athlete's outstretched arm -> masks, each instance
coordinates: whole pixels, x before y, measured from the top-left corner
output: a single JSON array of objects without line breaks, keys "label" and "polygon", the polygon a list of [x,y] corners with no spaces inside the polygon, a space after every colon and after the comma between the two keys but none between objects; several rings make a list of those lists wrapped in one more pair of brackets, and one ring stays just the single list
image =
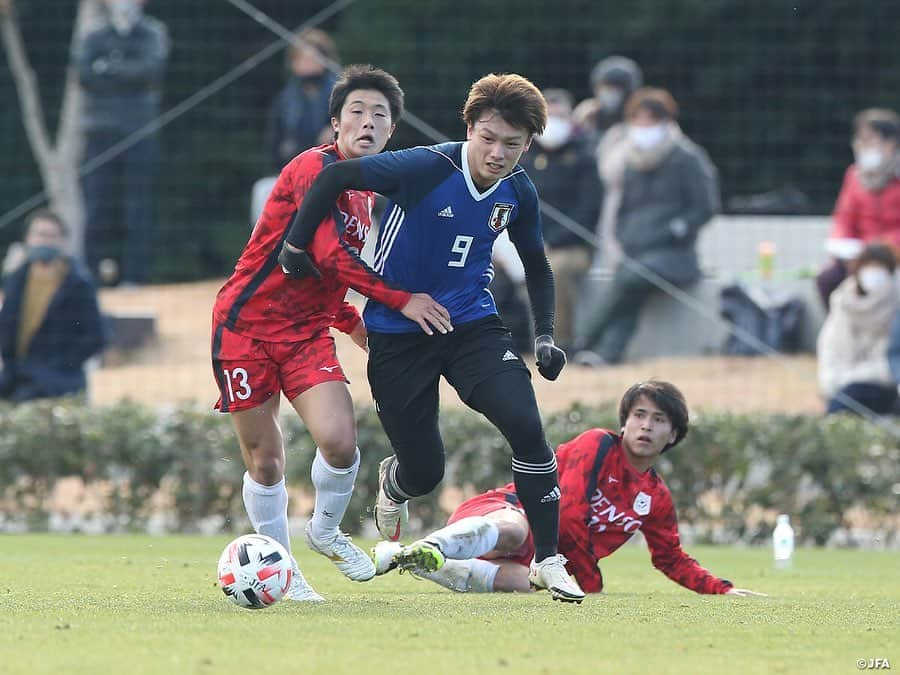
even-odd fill
[{"label": "athlete's outstretched arm", "polygon": [[[278,260],[287,275],[293,278],[313,277],[321,279],[321,273],[306,250],[313,239],[320,224],[327,219],[341,193],[348,189],[368,190],[372,188],[364,179],[360,159],[337,162],[326,167],[320,172],[305,194],[297,214],[288,232]],[[453,330],[449,311],[425,293],[413,293],[402,306],[385,303],[419,325],[426,334],[433,335],[432,327],[444,334]],[[353,279],[347,278],[346,283],[368,297],[376,297],[370,290],[352,283]],[[355,265],[372,275],[376,274],[356,255],[352,255]],[[384,298],[378,297],[379,301],[385,302]]]},{"label": "athlete's outstretched arm", "polygon": [[343,191],[349,189],[369,190],[365,184],[360,159],[336,162],[329,165],[320,172],[304,196],[302,202],[286,237],[286,242],[298,250],[305,249],[312,239],[319,224],[326,219]]}]

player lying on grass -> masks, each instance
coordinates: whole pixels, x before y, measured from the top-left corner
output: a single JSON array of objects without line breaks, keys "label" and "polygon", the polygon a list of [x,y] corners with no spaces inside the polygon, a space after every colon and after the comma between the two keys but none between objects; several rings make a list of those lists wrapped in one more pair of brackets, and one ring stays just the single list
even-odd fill
[{"label": "player lying on grass", "polygon": [[[559,551],[567,558],[566,567],[585,592],[601,592],[604,580],[598,562],[618,549],[638,531],[642,532],[650,549],[653,565],[674,581],[701,594],[763,595],[737,587],[705,570],[683,550],[680,543],[675,510],[669,490],[651,466],[661,454],[678,444],[688,432],[688,413],[684,397],[672,383],[652,380],[635,384],[626,391],[619,405],[620,434],[596,427],[559,446],[556,452],[561,490]],[[528,565],[533,556],[532,536],[513,483],[464,501],[449,518],[447,526],[406,547],[396,542],[382,541],[374,549],[376,572],[382,574],[399,567],[457,592],[512,592],[529,590]]]}]

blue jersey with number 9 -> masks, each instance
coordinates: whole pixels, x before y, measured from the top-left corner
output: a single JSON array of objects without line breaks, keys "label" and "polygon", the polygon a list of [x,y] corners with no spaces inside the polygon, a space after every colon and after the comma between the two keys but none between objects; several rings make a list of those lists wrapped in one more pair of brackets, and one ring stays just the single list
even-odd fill
[{"label": "blue jersey with number 9", "polygon": [[[409,291],[427,293],[449,310],[454,326],[498,313],[488,287],[493,276],[492,251],[495,238],[505,229],[523,257],[530,251],[543,251],[542,231],[536,190],[524,170],[518,166],[508,175],[483,192],[474,185],[467,163],[467,143],[456,142],[378,154],[361,159],[366,188],[381,193],[390,199],[380,227],[373,264],[375,271]],[[421,328],[400,313],[369,299],[364,312],[364,320],[368,330],[389,333],[417,332]]]}]

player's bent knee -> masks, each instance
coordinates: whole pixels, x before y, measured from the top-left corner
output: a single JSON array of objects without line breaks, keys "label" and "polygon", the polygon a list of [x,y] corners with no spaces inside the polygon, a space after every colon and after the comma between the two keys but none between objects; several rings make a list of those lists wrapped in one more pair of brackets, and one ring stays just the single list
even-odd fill
[{"label": "player's bent knee", "polygon": [[504,509],[492,513],[487,516],[497,524],[499,532],[498,539],[494,550],[504,553],[509,553],[517,550],[526,542],[529,531],[528,522],[524,515],[512,509]]},{"label": "player's bent knee", "polygon": [[260,454],[252,457],[251,461],[247,463],[248,472],[253,480],[262,485],[273,485],[281,481],[284,476],[284,461],[282,457],[264,454]]},{"label": "player's bent knee", "polygon": [[319,434],[314,434],[313,438],[324,459],[329,465],[339,468],[343,468],[351,466],[355,460],[357,443],[355,431],[352,425],[346,428],[335,427]]},{"label": "player's bent knee", "polygon": [[443,465],[431,467],[424,467],[407,472],[401,469],[401,474],[400,481],[404,490],[415,496],[422,496],[428,494],[436,488],[442,481],[444,474],[444,469]]}]

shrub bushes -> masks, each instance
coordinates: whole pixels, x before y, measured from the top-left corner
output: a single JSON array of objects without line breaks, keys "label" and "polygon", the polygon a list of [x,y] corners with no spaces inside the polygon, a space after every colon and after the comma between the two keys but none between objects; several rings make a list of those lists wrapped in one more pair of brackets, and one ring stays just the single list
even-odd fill
[{"label": "shrub bushes", "polygon": [[[50,495],[60,478],[79,475],[87,485],[103,486],[105,530],[145,530],[154,518],[173,531],[247,528],[240,493],[243,468],[234,432],[227,418],[199,408],[181,407],[158,411],[126,401],[108,408],[86,408],[80,400],[61,400],[0,408],[0,529],[48,528]],[[702,412],[694,415],[691,431],[683,444],[661,457],[657,467],[673,493],[683,528],[701,540],[754,543],[769,537],[776,512],[791,513],[801,541],[820,544],[848,540],[846,534],[864,529],[890,547],[898,544],[897,501],[900,490],[898,441],[888,431],[857,418],[735,414]],[[461,409],[442,412],[442,427],[447,456],[446,486],[460,487],[468,494],[510,481],[510,449],[491,425],[475,414]],[[375,491],[378,462],[391,451],[372,407],[357,409],[358,435],[363,458],[355,494],[343,527],[357,533],[368,518]],[[287,475],[290,487],[312,493],[309,472],[316,447],[295,414],[282,418],[288,452]],[[574,408],[546,417],[547,440],[554,446],[590,427],[618,428],[614,409]],[[421,529],[439,525],[446,515],[437,493],[417,500],[412,511]]]}]

